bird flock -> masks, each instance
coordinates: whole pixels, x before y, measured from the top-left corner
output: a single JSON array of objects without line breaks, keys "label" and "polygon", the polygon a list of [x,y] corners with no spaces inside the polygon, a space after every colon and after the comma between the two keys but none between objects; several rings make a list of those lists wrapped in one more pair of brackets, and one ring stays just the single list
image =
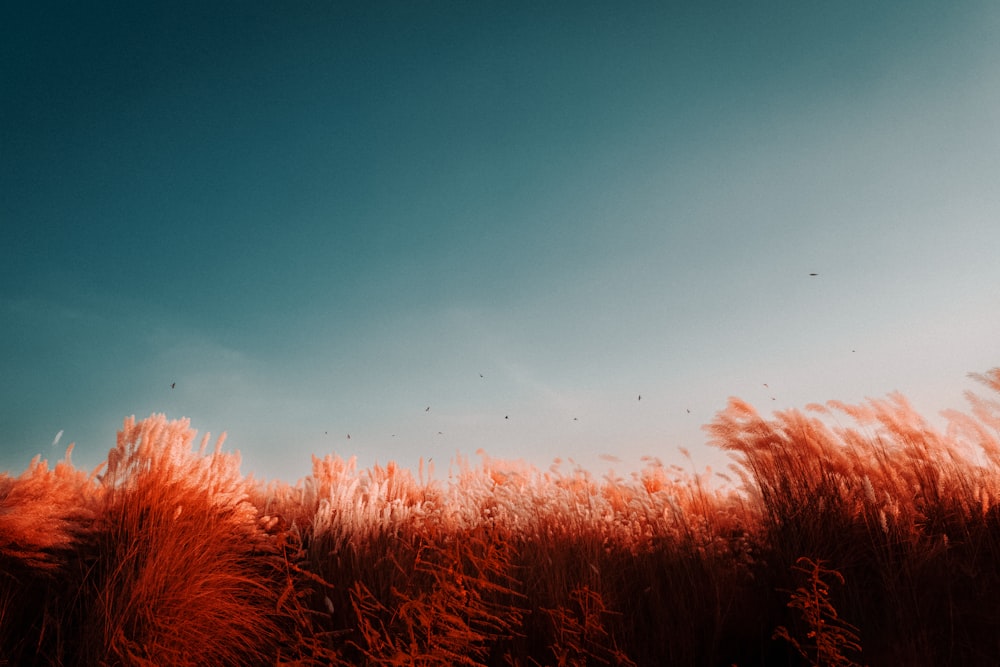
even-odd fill
[{"label": "bird flock", "polygon": [[[423,410],[424,414],[431,413],[431,405],[426,405]],[[636,401],[640,403],[643,399],[643,394],[636,394]],[[819,272],[809,272],[808,277],[819,277]],[[177,384],[174,380],[170,385],[171,390],[176,389]],[[511,421],[510,414],[504,414],[504,421]],[[580,421],[579,416],[573,416],[571,421],[576,422]],[[480,379],[485,379],[485,375],[480,371],[478,375]],[[691,409],[686,406],[685,411],[686,414],[691,414]],[[346,437],[347,441],[351,439],[351,434],[347,432]],[[762,383],[764,388],[771,389],[767,383]],[[776,396],[771,395],[769,400],[776,401]],[[324,436],[329,436],[329,430],[323,432]],[[397,438],[397,433],[392,433],[390,437]],[[437,431],[437,435],[444,435],[443,431]],[[62,433],[60,432],[56,439],[57,442]],[[851,353],[855,353],[857,349],[851,349]]]}]

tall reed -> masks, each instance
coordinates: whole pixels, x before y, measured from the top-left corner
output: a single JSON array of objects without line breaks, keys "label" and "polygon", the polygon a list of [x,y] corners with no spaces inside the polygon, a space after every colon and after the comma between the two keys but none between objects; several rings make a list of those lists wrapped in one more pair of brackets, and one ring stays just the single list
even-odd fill
[{"label": "tall reed", "polygon": [[[558,462],[546,471],[482,455],[476,464],[459,458],[442,479],[422,467],[415,474],[392,464],[359,470],[353,459],[313,458],[313,473],[294,485],[245,479],[239,472],[239,455],[197,436],[186,420],[127,418],[105,465],[91,473],[75,469],[68,456],[53,468],[36,459],[20,477],[0,476],[0,662],[23,665],[742,665],[1000,665],[1000,508],[1000,403],[970,392],[970,413],[948,412],[946,429],[935,429],[898,394],[853,405],[836,402],[764,416],[736,398],[706,427],[710,441],[734,459],[726,483],[653,460],[628,477],[598,477]],[[1000,393],[1000,368],[975,376],[989,390]]]}]

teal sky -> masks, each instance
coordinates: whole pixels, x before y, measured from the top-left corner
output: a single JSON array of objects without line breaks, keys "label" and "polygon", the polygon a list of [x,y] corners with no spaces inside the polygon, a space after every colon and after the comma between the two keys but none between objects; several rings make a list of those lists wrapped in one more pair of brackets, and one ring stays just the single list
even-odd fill
[{"label": "teal sky", "polygon": [[75,462],[89,467],[103,460],[125,415],[188,417],[199,431],[228,432],[227,447],[242,451],[245,472],[292,481],[310,471],[310,454],[358,455],[360,465],[431,458],[442,472],[457,452],[523,459],[542,468],[561,456],[602,474],[615,454],[619,472],[635,469],[644,454],[679,463],[678,446],[719,470],[726,459],[707,448],[700,427],[735,394],[768,411],[831,399],[854,401],[899,390],[928,412],[961,405],[967,374],[1000,365],[1000,7],[992,2],[790,2],[574,3],[401,2],[6,3],[0,19],[0,468],[21,472],[36,453],[54,461],[72,440]]}]

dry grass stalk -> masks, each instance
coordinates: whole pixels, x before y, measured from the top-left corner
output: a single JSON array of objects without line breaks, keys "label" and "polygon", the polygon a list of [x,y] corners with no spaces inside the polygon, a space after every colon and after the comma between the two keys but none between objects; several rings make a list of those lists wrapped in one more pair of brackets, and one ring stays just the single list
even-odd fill
[{"label": "dry grass stalk", "polygon": [[[317,665],[468,664],[783,664],[805,650],[812,660],[833,664],[862,643],[870,664],[996,664],[1000,659],[993,618],[982,611],[1000,592],[1000,404],[971,395],[972,414],[950,412],[947,431],[934,430],[900,395],[853,406],[835,402],[766,417],[734,398],[707,428],[713,443],[731,453],[737,486],[714,487],[709,478],[652,460],[631,478],[594,476],[556,464],[546,472],[484,456],[476,466],[460,459],[443,482],[390,464],[359,471],[354,460],[315,458],[312,475],[294,485],[256,482],[239,474],[239,456],[196,436],[186,421],[127,419],[100,475],[77,471],[67,459],[52,468],[37,459],[19,478],[0,475],[0,663],[32,665],[123,664]],[[808,635],[785,630],[785,643],[772,641],[774,627],[794,628],[778,589],[792,588]],[[1000,368],[975,377],[992,391],[1000,391]],[[834,609],[828,583],[844,576]],[[858,629],[833,622],[846,616]],[[808,575],[799,587],[793,574]]]}]

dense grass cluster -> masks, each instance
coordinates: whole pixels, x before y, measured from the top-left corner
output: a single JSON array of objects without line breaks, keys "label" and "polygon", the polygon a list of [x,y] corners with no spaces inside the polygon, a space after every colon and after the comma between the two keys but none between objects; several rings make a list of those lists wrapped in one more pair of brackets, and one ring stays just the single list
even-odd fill
[{"label": "dense grass cluster", "polygon": [[[37,460],[19,477],[0,476],[0,663],[25,665],[997,665],[1000,657],[1000,403],[970,393],[970,414],[951,412],[944,432],[933,428],[898,395],[856,406],[831,403],[764,417],[736,399],[707,427],[712,443],[732,453],[734,478],[724,485],[654,460],[629,478],[595,479],[582,470],[539,470],[483,457],[477,465],[459,462],[445,481],[390,465],[363,470],[337,457],[314,458],[313,474],[296,485],[258,482],[240,475],[238,455],[196,439],[186,420],[127,419],[105,465],[90,475],[73,467],[68,457],[53,468]],[[1000,368],[976,378],[1000,393]]]}]

